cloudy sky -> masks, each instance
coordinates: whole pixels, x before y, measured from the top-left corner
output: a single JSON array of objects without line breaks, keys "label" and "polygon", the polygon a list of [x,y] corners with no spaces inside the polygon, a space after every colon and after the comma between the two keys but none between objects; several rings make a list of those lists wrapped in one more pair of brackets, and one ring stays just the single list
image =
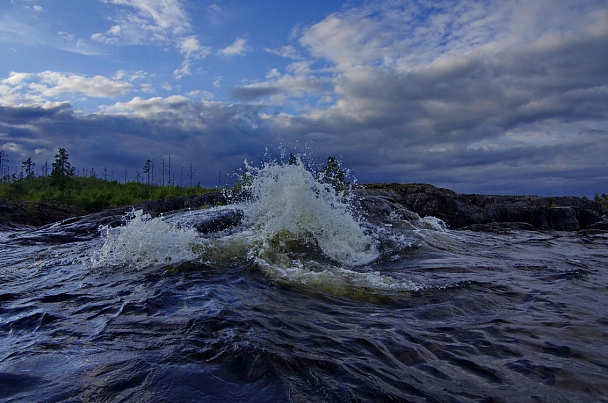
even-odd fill
[{"label": "cloudy sky", "polygon": [[464,1],[400,0],[383,1],[277,0],[68,0],[4,0],[0,12],[0,150],[4,150],[12,170],[31,155],[38,168],[53,160],[59,146],[67,149],[72,165],[117,179],[134,179],[148,158],[154,161],[158,178],[162,162],[170,160],[175,181],[185,183],[191,168],[203,187],[229,182],[246,160],[259,164],[265,153],[300,152],[319,162],[336,155],[360,182],[424,182],[466,193],[585,195],[608,192],[608,10],[605,0],[504,0]]}]

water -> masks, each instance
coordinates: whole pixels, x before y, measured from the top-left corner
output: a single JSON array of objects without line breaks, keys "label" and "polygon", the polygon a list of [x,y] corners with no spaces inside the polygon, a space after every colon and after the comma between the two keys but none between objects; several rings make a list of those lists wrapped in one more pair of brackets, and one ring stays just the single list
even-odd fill
[{"label": "water", "polygon": [[[604,308],[607,295],[608,237],[606,233],[546,233],[522,231],[500,234],[445,230],[439,221],[428,218],[411,223],[394,216],[382,224],[370,224],[346,201],[314,177],[300,165],[268,164],[256,170],[250,190],[255,201],[152,218],[135,211],[127,226],[103,229],[101,236],[78,243],[20,245],[17,241],[28,234],[24,231],[0,232],[0,401],[142,401],[343,402],[414,401],[425,402],[496,401],[608,401],[608,314]],[[193,229],[197,222],[222,215],[243,213],[240,226],[205,235]]]}]

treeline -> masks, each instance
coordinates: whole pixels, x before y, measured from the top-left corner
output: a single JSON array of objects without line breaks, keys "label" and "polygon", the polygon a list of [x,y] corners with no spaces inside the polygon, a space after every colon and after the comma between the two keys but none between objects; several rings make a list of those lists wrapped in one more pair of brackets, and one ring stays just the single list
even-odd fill
[{"label": "treeline", "polygon": [[215,190],[202,188],[198,183],[194,186],[176,186],[170,181],[168,186],[156,185],[151,181],[128,181],[122,182],[99,178],[95,175],[89,176],[79,176],[71,165],[67,151],[60,147],[48,175],[35,176],[31,158],[23,162],[23,172],[19,175],[12,175],[8,178],[4,177],[0,183],[0,199],[16,202],[28,202],[35,203],[46,202],[58,205],[73,206],[77,207],[85,212],[95,212],[109,208],[122,206],[137,203],[143,201],[197,195]]},{"label": "treeline", "polygon": [[[75,176],[98,178],[125,183],[132,181],[160,186],[176,186],[193,187],[195,171],[191,162],[187,167],[179,166],[179,170],[172,164],[170,155],[167,159],[162,158],[157,168],[154,160],[148,159],[143,165],[142,169],[128,172],[127,168],[122,171],[110,171],[106,168],[99,171],[94,168],[81,168],[71,167]],[[47,160],[44,164],[38,164],[30,157],[18,164],[12,166],[5,150],[0,150],[0,183],[4,183],[37,177],[46,177],[52,174],[52,167]],[[62,151],[67,157],[67,151],[60,147],[55,162]]]}]

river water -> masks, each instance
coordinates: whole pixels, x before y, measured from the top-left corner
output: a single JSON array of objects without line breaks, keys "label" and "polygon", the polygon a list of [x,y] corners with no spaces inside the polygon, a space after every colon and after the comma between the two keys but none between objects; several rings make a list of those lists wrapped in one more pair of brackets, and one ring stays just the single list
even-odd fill
[{"label": "river water", "polygon": [[[526,402],[608,401],[608,279],[608,235],[604,232],[577,233],[520,231],[493,233],[447,230],[432,217],[409,223],[395,217],[383,224],[370,224],[356,214],[350,204],[329,191],[300,166],[269,165],[257,171],[252,186],[253,202],[178,213],[155,219],[136,211],[123,227],[101,229],[99,237],[68,243],[22,242],[28,231],[0,231],[0,401],[259,402]],[[193,229],[194,223],[234,211],[243,212],[241,225],[221,232],[204,234]]]}]

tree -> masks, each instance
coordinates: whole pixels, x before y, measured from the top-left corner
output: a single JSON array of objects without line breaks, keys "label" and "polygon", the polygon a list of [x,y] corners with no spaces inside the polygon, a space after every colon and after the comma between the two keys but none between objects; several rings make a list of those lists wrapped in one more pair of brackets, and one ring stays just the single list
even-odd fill
[{"label": "tree", "polygon": [[297,164],[297,160],[296,155],[295,157],[293,153],[290,153],[288,163],[288,165],[295,165]]},{"label": "tree", "polygon": [[168,185],[171,186],[174,184],[172,179],[171,170],[171,157],[169,154],[168,161]]},{"label": "tree", "polygon": [[27,159],[28,160],[22,161],[22,166],[25,170],[25,179],[32,179],[34,176],[34,168],[36,164],[32,161],[31,156]]},{"label": "tree", "polygon": [[152,160],[148,159],[145,163],[144,166],[143,171],[147,176],[147,185],[151,185],[151,182],[152,184],[154,179],[153,176],[153,172],[154,164]]},{"label": "tree", "polygon": [[67,152],[64,148],[59,148],[58,152],[55,156],[55,161],[52,165],[51,177],[51,181],[52,185],[58,188],[61,192],[62,196],[65,196],[65,191],[71,182],[73,177],[75,173],[75,169],[71,165],[69,161],[69,156]]},{"label": "tree", "polygon": [[42,167],[42,171],[41,173],[43,177],[47,177],[49,174],[49,168],[48,161],[45,161],[45,163]]},{"label": "tree", "polygon": [[7,182],[9,177],[8,165],[9,159],[7,158],[7,154],[4,150],[0,150],[0,176],[3,182],[6,178]]},{"label": "tree", "polygon": [[320,182],[325,183],[331,184],[334,189],[339,190],[343,190],[347,189],[349,184],[345,178],[346,175],[344,170],[340,167],[339,163],[335,157],[328,157],[327,165],[320,171],[318,177]]},{"label": "tree", "polygon": [[192,162],[190,162],[189,171],[189,186],[192,187],[193,187],[193,180],[194,172],[195,172],[193,168]]}]

